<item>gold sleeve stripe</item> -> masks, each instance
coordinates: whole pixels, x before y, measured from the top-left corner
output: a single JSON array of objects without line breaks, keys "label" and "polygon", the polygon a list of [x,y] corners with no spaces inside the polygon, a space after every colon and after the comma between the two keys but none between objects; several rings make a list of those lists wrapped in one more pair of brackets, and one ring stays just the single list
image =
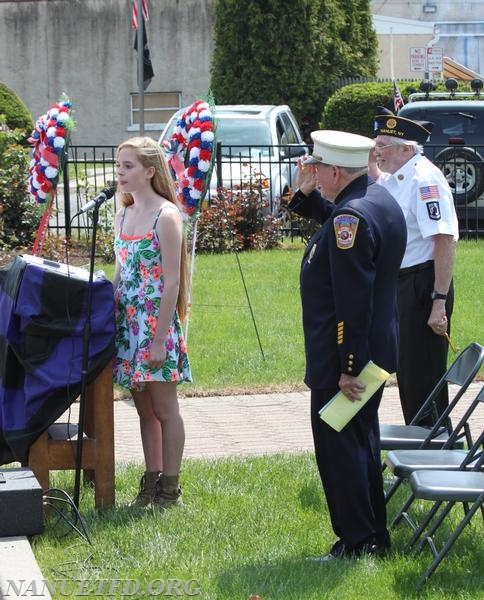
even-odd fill
[{"label": "gold sleeve stripe", "polygon": [[341,345],[343,343],[344,331],[344,322],[342,321],[338,323],[337,328],[337,341],[338,345]]}]

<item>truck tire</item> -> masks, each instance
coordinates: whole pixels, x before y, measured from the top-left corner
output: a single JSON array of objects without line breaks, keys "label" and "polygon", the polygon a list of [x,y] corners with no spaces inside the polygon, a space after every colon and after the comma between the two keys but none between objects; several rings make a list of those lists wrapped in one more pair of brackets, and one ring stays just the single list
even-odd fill
[{"label": "truck tire", "polygon": [[454,196],[455,205],[465,205],[475,200],[481,195],[484,190],[484,160],[480,154],[474,149],[465,147],[447,148],[436,155],[434,161],[444,175],[450,186]]}]

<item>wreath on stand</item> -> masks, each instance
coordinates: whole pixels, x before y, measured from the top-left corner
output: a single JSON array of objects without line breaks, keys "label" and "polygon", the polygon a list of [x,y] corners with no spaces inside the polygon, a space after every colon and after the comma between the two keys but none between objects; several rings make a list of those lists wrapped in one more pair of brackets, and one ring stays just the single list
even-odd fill
[{"label": "wreath on stand", "polygon": [[[164,145],[165,154],[177,185],[178,199],[182,209],[189,222],[188,242],[189,252],[191,256],[189,280],[189,308],[190,302],[193,274],[198,219],[204,198],[209,187],[214,161],[215,127],[213,112],[208,102],[203,100],[199,100],[186,109],[177,121],[171,138]],[[185,338],[188,339],[188,330],[189,320],[187,316],[185,328]]]},{"label": "wreath on stand", "polygon": [[31,198],[40,205],[45,205],[33,248],[33,254],[36,255],[41,252],[48,224],[51,214],[57,185],[65,163],[70,134],[74,127],[71,111],[72,104],[67,97],[63,96],[60,100],[49,108],[46,114],[40,116],[37,120],[34,128],[28,140],[32,145],[32,156],[29,169],[28,188]]},{"label": "wreath on stand", "polygon": [[213,114],[208,102],[202,100],[198,100],[188,108],[177,121],[172,136],[164,146],[168,162],[173,171],[178,187],[178,197],[183,210],[188,217],[192,219],[197,218],[204,198],[208,189],[213,166],[215,134],[215,130]]}]

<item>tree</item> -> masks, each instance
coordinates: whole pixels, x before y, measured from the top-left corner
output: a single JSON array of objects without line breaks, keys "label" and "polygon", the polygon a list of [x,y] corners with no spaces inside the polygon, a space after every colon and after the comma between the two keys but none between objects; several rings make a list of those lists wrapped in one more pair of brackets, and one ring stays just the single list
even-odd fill
[{"label": "tree", "polygon": [[214,32],[215,44],[211,68],[211,88],[217,104],[231,103],[290,104],[304,130],[317,129],[325,101],[335,88],[340,77],[374,75],[376,71],[376,35],[372,28],[369,0],[248,0],[242,3],[237,0],[215,0],[216,19]]},{"label": "tree", "polygon": [[11,129],[24,129],[26,133],[30,134],[34,125],[31,114],[24,103],[14,91],[5,84],[0,81],[0,114],[4,115],[6,125]]}]

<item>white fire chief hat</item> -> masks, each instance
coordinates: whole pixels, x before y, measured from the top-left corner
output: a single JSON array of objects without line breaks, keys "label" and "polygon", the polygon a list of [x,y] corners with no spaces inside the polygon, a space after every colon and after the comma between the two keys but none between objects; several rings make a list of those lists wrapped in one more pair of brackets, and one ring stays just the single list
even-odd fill
[{"label": "white fire chief hat", "polygon": [[360,135],[342,131],[330,130],[319,130],[311,133],[311,137],[314,143],[313,151],[311,155],[306,159],[305,164],[313,164],[320,163],[344,167],[364,167],[368,165],[369,154],[370,150],[374,147],[375,143],[372,139]]}]

